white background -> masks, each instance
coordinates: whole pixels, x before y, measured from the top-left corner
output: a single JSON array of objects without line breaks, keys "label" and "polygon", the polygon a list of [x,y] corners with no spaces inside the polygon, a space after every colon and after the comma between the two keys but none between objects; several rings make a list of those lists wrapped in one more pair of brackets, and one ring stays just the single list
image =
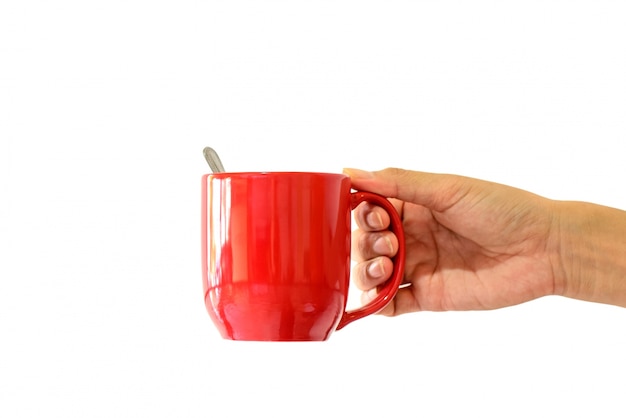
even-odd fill
[{"label": "white background", "polygon": [[624,417],[626,413],[626,309],[552,297],[492,312],[420,313],[394,318],[368,317],[337,332],[325,343],[237,343],[221,340],[206,313],[202,299],[199,240],[200,178],[208,169],[200,151],[208,144],[218,150],[228,170],[301,170],[337,172],[347,166],[373,170],[391,166],[468,175],[513,185],[556,199],[586,200],[626,209],[624,142],[626,131],[626,7],[622,1],[352,1],[344,0],[168,1],[3,1],[0,5],[0,261],[0,417],[301,417],[338,416]]}]

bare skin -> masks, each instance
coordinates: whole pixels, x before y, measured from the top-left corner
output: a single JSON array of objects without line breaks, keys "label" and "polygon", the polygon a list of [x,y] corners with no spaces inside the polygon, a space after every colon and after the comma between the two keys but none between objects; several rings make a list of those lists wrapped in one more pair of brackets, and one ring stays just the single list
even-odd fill
[{"label": "bare skin", "polygon": [[[379,313],[391,316],[417,311],[474,310],[495,309],[518,304],[549,295],[556,295],[626,307],[626,211],[588,203],[551,200],[520,189],[476,179],[452,175],[427,173],[392,168],[374,172],[345,168],[355,189],[375,192],[390,198],[401,217],[405,234],[406,256],[404,284],[390,304]],[[363,302],[370,300],[378,287],[389,278],[393,267],[391,259],[398,249],[398,239],[389,229],[389,216],[382,208],[363,203],[354,211],[358,228],[353,234],[353,255],[357,263],[352,276],[358,288],[364,291]]]}]

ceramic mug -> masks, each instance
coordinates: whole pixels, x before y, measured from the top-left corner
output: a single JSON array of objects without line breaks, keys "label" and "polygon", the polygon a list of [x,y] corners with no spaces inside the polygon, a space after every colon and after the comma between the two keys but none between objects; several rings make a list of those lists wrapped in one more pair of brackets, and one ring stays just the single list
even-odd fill
[{"label": "ceramic mug", "polygon": [[[303,172],[250,172],[207,174],[202,177],[202,263],[204,300],[210,317],[224,339],[262,341],[326,341],[331,333],[356,320],[377,312],[386,306],[396,294],[402,280],[404,263],[404,237],[400,217],[390,202],[380,195],[362,191],[352,191],[350,178],[343,174]],[[392,277],[380,288],[375,300],[353,310],[346,310],[350,277],[351,213],[363,201],[383,207],[391,217],[391,229],[398,237],[399,249],[394,258]]]}]

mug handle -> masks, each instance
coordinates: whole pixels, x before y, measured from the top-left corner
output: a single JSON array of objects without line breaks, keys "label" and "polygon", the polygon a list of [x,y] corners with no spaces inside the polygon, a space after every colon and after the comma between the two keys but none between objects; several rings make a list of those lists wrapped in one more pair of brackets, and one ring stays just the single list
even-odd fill
[{"label": "mug handle", "polygon": [[336,329],[338,330],[344,327],[349,323],[380,311],[387,305],[396,294],[402,282],[404,272],[405,258],[405,246],[404,233],[401,220],[399,215],[388,199],[380,195],[374,193],[361,191],[351,192],[351,209],[354,210],[360,203],[365,202],[372,203],[381,207],[387,211],[391,220],[390,225],[390,229],[396,236],[398,240],[399,246],[397,253],[392,259],[393,263],[393,269],[392,274],[388,281],[378,288],[378,293],[374,299],[363,306],[356,309],[344,312]]}]

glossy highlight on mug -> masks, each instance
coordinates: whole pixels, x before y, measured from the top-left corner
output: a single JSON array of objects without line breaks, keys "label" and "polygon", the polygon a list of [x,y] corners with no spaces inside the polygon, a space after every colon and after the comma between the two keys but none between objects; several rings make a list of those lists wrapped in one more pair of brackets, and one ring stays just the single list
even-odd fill
[{"label": "glossy highlight on mug", "polygon": [[[403,262],[396,262],[391,280],[372,303],[353,311],[346,312],[350,270],[351,211],[362,201],[370,201],[392,210],[392,226],[402,239],[401,223],[391,204],[384,197],[364,192],[351,192],[349,177],[342,174],[320,173],[282,172],[278,173],[223,173],[202,176],[202,261],[205,304],[210,317],[223,338],[237,340],[270,341],[322,341],[328,339],[332,332],[355,320],[378,311],[390,301],[400,284]],[[404,242],[400,238],[401,246],[395,260],[404,260]]]}]

